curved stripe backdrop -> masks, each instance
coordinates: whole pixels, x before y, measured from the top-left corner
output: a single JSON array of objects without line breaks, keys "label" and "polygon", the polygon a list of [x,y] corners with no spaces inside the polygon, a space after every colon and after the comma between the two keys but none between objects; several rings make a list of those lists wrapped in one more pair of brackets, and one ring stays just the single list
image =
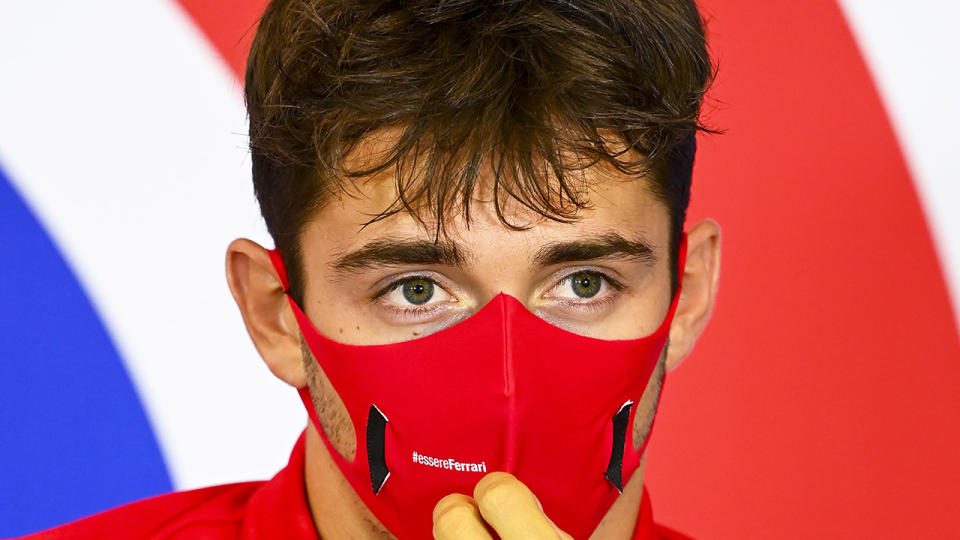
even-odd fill
[{"label": "curved stripe backdrop", "polygon": [[[960,18],[960,4],[946,0],[923,0],[909,4],[869,0],[809,0],[795,3],[702,0],[720,73],[707,107],[709,123],[728,132],[701,139],[690,218],[715,217],[725,231],[721,292],[711,325],[693,355],[669,377],[647,467],[657,519],[699,538],[959,538],[960,346],[956,316],[960,299],[960,174],[951,127],[960,124],[960,72],[952,68],[960,39],[951,26]],[[281,467],[306,419],[296,395],[269,374],[250,343],[225,285],[221,261],[228,240],[242,235],[269,244],[252,195],[240,79],[242,62],[263,0],[168,0],[8,3],[0,7],[0,225],[5,246],[0,278],[0,536],[23,534],[150,494],[270,476]]]}]

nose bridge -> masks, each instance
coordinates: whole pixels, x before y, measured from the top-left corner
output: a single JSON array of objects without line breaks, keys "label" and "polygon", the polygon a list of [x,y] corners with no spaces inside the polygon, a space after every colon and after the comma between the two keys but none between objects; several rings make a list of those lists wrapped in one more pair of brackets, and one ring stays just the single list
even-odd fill
[{"label": "nose bridge", "polygon": [[477,298],[479,306],[485,306],[494,301],[505,300],[514,300],[522,305],[526,305],[523,299],[527,297],[527,290],[520,284],[512,285],[508,283],[498,281],[490,284],[485,284],[482,288],[478,289],[478,294]]}]

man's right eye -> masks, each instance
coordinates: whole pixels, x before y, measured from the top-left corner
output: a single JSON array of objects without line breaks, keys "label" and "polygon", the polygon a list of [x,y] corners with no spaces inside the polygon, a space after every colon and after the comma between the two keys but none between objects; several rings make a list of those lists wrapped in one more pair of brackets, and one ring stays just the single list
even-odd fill
[{"label": "man's right eye", "polygon": [[445,288],[437,278],[421,274],[413,274],[397,277],[375,294],[373,302],[383,318],[392,324],[401,325],[409,325],[424,324],[439,320],[450,310],[459,306],[459,300]]},{"label": "man's right eye", "polygon": [[420,310],[455,301],[454,297],[450,294],[432,278],[420,275],[415,275],[398,279],[387,286],[379,296],[380,301],[393,309],[408,311]]}]

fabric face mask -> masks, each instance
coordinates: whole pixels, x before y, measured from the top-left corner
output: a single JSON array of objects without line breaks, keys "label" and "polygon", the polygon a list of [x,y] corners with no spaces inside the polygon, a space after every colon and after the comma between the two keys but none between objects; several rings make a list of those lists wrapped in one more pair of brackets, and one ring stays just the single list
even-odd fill
[{"label": "fabric face mask", "polygon": [[[633,422],[638,404],[664,347],[679,296],[679,287],[664,321],[651,336],[630,340],[604,340],[586,337],[552,326],[527,310],[517,298],[501,293],[464,322],[424,337],[394,344],[357,346],[336,342],[320,334],[293,299],[289,300],[306,343],[346,407],[357,434],[356,456],[349,462],[334,449],[322,429],[307,388],[299,391],[312,421],[340,470],[372,513],[399,539],[432,539],[432,510],[441,497],[454,492],[472,494],[475,484],[489,471],[510,471],[537,495],[547,515],[561,528],[577,538],[588,538],[639,464],[643,448],[636,450],[632,442]],[[285,289],[289,288],[280,254],[270,252]],[[686,236],[680,248],[679,267],[684,268]]]}]

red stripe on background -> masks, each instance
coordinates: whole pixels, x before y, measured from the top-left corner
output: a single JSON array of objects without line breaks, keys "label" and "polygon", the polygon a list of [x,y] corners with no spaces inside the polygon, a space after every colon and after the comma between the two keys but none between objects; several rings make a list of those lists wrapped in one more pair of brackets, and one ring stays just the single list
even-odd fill
[{"label": "red stripe on background", "polygon": [[[710,327],[685,365],[670,376],[649,458],[648,477],[658,520],[699,537],[742,539],[960,537],[960,521],[956,516],[956,487],[960,482],[956,450],[960,445],[960,347],[945,286],[924,217],[895,136],[851,34],[833,0],[784,3],[741,0],[704,0],[712,46],[721,66],[709,123],[728,132],[701,140],[691,215],[716,217],[724,229],[724,259],[719,299]],[[241,36],[257,17],[263,2],[180,0],[239,76],[245,53]]]},{"label": "red stripe on background", "polygon": [[854,40],[835,1],[757,2],[746,0],[706,0],[711,42],[720,62],[720,78],[712,95],[719,102],[709,120],[729,132],[704,141],[697,168],[693,216],[715,216],[724,228],[724,258],[720,295],[714,317],[697,351],[670,381],[649,462],[649,479],[660,518],[708,538],[939,538],[960,536],[955,499],[960,472],[955,453],[960,443],[960,349],[945,284],[919,202],[895,136]]},{"label": "red stripe on background", "polygon": [[266,4],[265,0],[177,0],[178,4],[184,9],[202,30],[223,59],[237,75],[243,81],[244,66],[255,31],[257,22]]}]

